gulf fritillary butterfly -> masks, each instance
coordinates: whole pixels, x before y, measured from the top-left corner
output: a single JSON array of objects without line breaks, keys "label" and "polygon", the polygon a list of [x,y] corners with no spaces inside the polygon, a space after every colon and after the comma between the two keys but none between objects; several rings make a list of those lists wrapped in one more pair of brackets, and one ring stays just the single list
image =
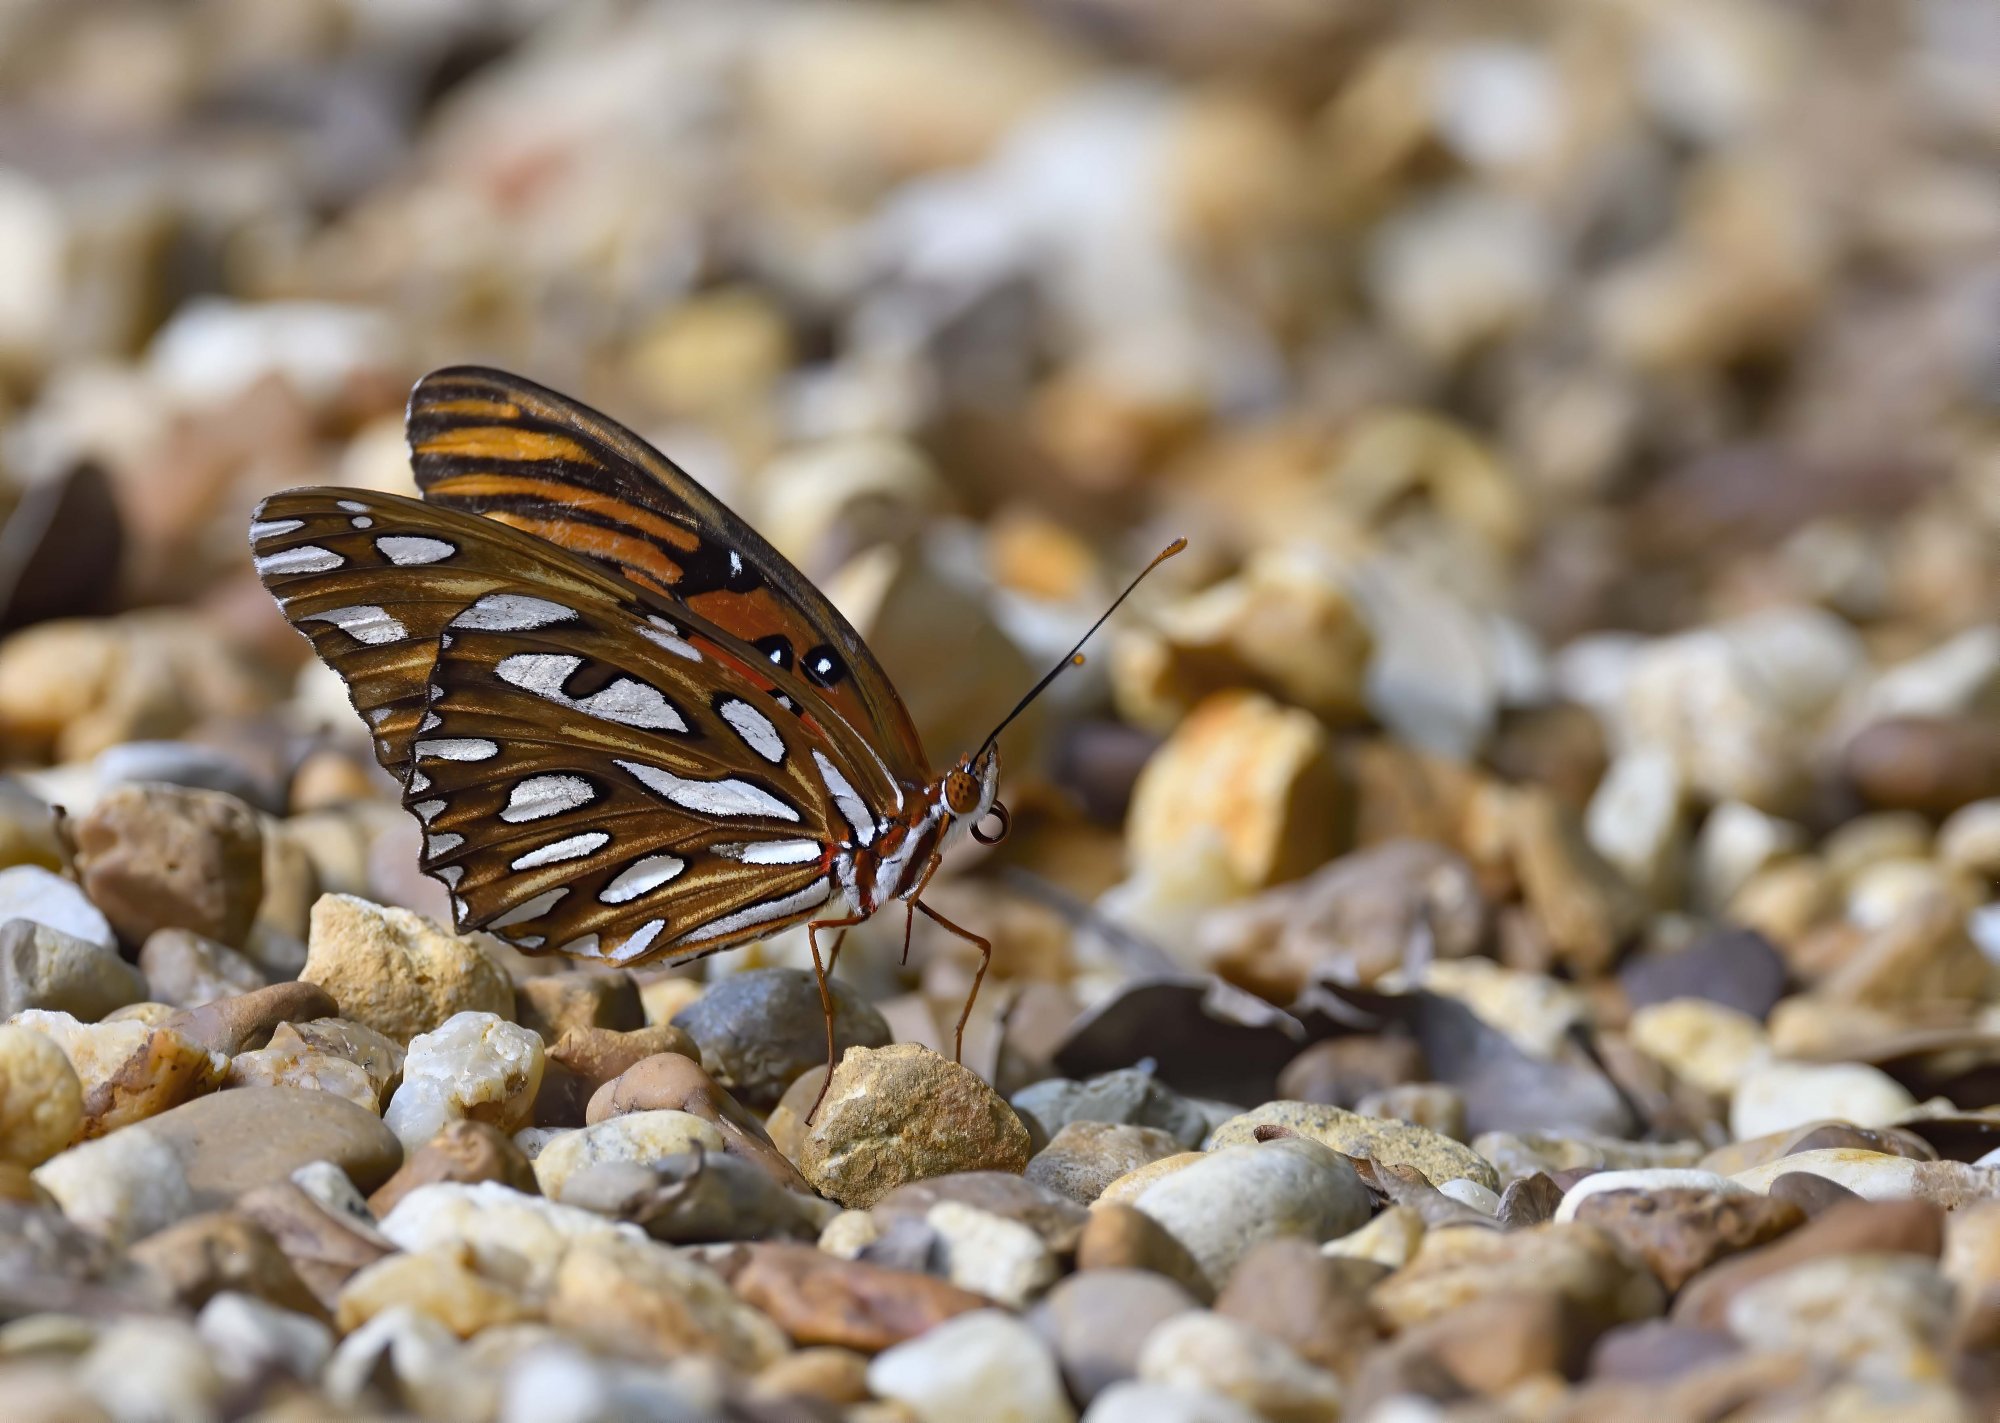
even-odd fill
[{"label": "gulf fritillary butterfly", "polygon": [[412,390],[406,426],[421,499],[331,487],[289,490],[262,501],[249,528],[255,569],[288,620],[342,679],[424,835],[420,867],[448,888],[457,929],[490,931],[521,949],[620,965],[693,959],[806,923],[833,1055],[833,1017],[818,933],[858,924],[896,898],[977,946],[981,962],[954,1037],[957,1050],[992,948],[921,901],[946,847],[965,829],[988,842],[1006,831],[1006,811],[997,798],[998,735],[1078,654],[1051,670],[980,746],[934,779],[908,710],[857,632],[817,588],[749,526],[647,443],[599,413],[514,375],[462,366],[428,374]]}]

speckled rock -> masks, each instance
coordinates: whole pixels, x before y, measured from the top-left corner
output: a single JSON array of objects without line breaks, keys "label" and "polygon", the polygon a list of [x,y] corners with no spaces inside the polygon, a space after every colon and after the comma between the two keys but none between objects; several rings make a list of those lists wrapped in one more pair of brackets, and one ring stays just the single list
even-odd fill
[{"label": "speckled rock", "polygon": [[45,1010],[69,1014],[84,1022],[94,1022],[123,1006],[145,1000],[149,994],[145,977],[118,956],[114,950],[24,917],[0,923],[0,1018],[28,1010]]},{"label": "speckled rock", "polygon": [[1347,1155],[1371,1157],[1382,1165],[1413,1165],[1435,1184],[1464,1177],[1495,1191],[1501,1181],[1492,1165],[1469,1148],[1438,1133],[1413,1124],[1369,1117],[1328,1105],[1291,1102],[1272,1102],[1226,1121],[1216,1129],[1211,1140],[1212,1149],[1256,1141],[1256,1129],[1262,1126],[1281,1126]]},{"label": "speckled rock", "polygon": [[534,1296],[548,1288],[565,1253],[578,1241],[610,1239],[642,1240],[645,1236],[637,1227],[613,1221],[589,1211],[564,1205],[490,1181],[475,1183],[438,1183],[417,1187],[406,1194],[380,1223],[380,1235],[401,1249],[412,1251],[463,1244],[471,1250],[479,1273]]},{"label": "speckled rock", "polygon": [[1337,1377],[1307,1363],[1280,1342],[1243,1323],[1215,1313],[1197,1312],[1174,1316],[1154,1330],[1139,1353],[1138,1376],[1142,1381],[1198,1390],[1236,1399],[1272,1423],[1338,1423],[1344,1393]]},{"label": "speckled rock", "polygon": [[256,812],[231,794],[155,783],[130,783],[110,788],[75,825],[76,866],[83,888],[125,942],[138,945],[160,928],[183,928],[233,947],[244,943],[262,898],[263,835]]},{"label": "speckled rock", "polygon": [[186,928],[169,927],[148,935],[138,954],[138,967],[145,977],[151,998],[180,1007],[196,1007],[214,1000],[249,992],[267,985],[266,973],[248,957],[224,944]]},{"label": "speckled rock", "polygon": [[1948,1369],[1947,1354],[1955,1317],[1952,1286],[1933,1262],[1910,1256],[1859,1255],[1811,1261],[1751,1285],[1729,1302],[1726,1317],[1730,1331],[1755,1350],[1797,1350],[1824,1363],[1881,1381],[1914,1383],[1942,1377]]},{"label": "speckled rock", "polygon": [[379,1104],[384,1106],[394,1087],[400,1083],[406,1054],[405,1048],[365,1025],[332,1016],[280,1023],[271,1034],[269,1047],[299,1049],[347,1059],[363,1070],[373,1087]]},{"label": "speckled rock", "polygon": [[1027,1164],[1025,1178],[1057,1191],[1080,1204],[1090,1205],[1110,1182],[1150,1162],[1178,1153],[1182,1147],[1172,1135],[1155,1128],[1087,1121],[1073,1121],[1065,1124]]},{"label": "speckled rock", "polygon": [[1159,1083],[1151,1073],[1129,1068],[1106,1073],[1081,1081],[1063,1078],[1046,1079],[1019,1090],[1010,1101],[1018,1114],[1045,1140],[1052,1140],[1062,1127],[1072,1122],[1094,1122],[1157,1128],[1174,1137],[1184,1147],[1196,1147],[1207,1134],[1209,1125],[1205,1115],[1193,1103]]},{"label": "speckled rock", "polygon": [[16,1016],[15,1025],[45,1035],[62,1050],[74,1069],[82,1089],[83,1124],[80,1135],[86,1139],[105,1135],[127,1125],[152,1117],[216,1089],[223,1075],[225,1062],[170,1027],[153,1028],[138,1020],[83,1025],[66,1014],[31,1011]]},{"label": "speckled rock", "polygon": [[[712,985],[699,999],[676,1013],[672,1021],[698,1043],[704,1068],[746,1105],[762,1109],[773,1107],[793,1080],[806,1070],[826,1062],[825,1023],[816,980],[809,971],[771,967],[733,974]],[[831,983],[834,1000],[836,1050],[843,1054],[854,1048],[880,1048],[892,1041],[889,1026],[872,1004],[836,977]]]},{"label": "speckled rock", "polygon": [[508,1134],[529,1124],[544,1065],[544,1046],[538,1034],[489,1013],[468,1011],[455,1014],[434,1030],[411,1038],[403,1066],[403,1078],[384,1114],[384,1121],[409,1150],[420,1146],[451,1122],[465,1119],[486,1121]]},{"label": "speckled rock", "polygon": [[1671,1293],[1714,1261],[1764,1244],[1805,1223],[1805,1212],[1790,1201],[1746,1192],[1738,1186],[1733,1192],[1684,1188],[1601,1192],[1584,1201],[1574,1218],[1605,1231],[1631,1254],[1644,1261]]},{"label": "speckled rock", "polygon": [[363,1023],[399,1044],[437,1028],[456,1013],[470,1011],[512,1017],[515,992],[505,973],[476,938],[452,935],[410,911],[379,906],[348,895],[328,894],[313,904],[307,962],[299,977],[326,990],[338,1004],[340,1016]]},{"label": "speckled rock", "polygon": [[825,1102],[803,1141],[798,1166],[815,1189],[847,1206],[865,1208],[903,1183],[961,1171],[998,1170],[1019,1173],[1029,1161],[1029,1134],[1004,1101],[969,1070],[915,1043],[875,1049],[849,1049],[836,1069]]},{"label": "speckled rock", "polygon": [[533,1169],[543,1195],[560,1198],[569,1179],[588,1167],[614,1163],[649,1164],[699,1147],[719,1154],[726,1150],[725,1138],[715,1126],[687,1112],[663,1110],[626,1113],[589,1127],[567,1132],[549,1142],[533,1160]]},{"label": "speckled rock", "polygon": [[307,1049],[295,1040],[289,1044],[240,1053],[231,1059],[224,1088],[284,1086],[333,1093],[373,1113],[382,1110],[376,1086],[362,1067],[345,1058]]},{"label": "speckled rock", "polygon": [[32,1169],[77,1140],[83,1125],[83,1095],[80,1080],[60,1047],[50,1037],[19,1026],[0,1025],[0,1161]]},{"label": "speckled rock", "polygon": [[335,1322],[343,1334],[350,1334],[371,1319],[401,1305],[435,1320],[460,1338],[469,1338],[483,1330],[535,1318],[539,1312],[516,1291],[481,1276],[472,1266],[469,1248],[445,1246],[391,1255],[356,1273],[341,1291]]},{"label": "speckled rock", "polygon": [[199,1208],[180,1158],[172,1145],[144,1127],[129,1127],[101,1140],[86,1142],[50,1158],[33,1172],[33,1180],[56,1200],[69,1220],[118,1244],[130,1244],[191,1214]]},{"label": "speckled rock", "polygon": [[868,1370],[868,1384],[875,1395],[901,1403],[922,1423],[1071,1423],[1076,1416],[1066,1396],[1054,1357],[1033,1330],[1015,1317],[999,1310],[981,1310],[949,1320],[917,1339],[893,1347],[877,1357]]},{"label": "speckled rock", "polygon": [[1347,1233],[1367,1221],[1373,1207],[1356,1171],[1339,1155],[1309,1138],[1285,1138],[1263,1144],[1215,1148],[1200,1161],[1149,1186],[1131,1204],[1164,1226],[1196,1258],[1212,1286],[1219,1287],[1247,1251],[1259,1241],[1283,1235],[1301,1236],[1318,1243]]},{"label": "speckled rock", "polygon": [[586,1333],[597,1346],[642,1358],[671,1359],[690,1354],[708,1356],[732,1368],[746,1372],[765,1367],[790,1349],[786,1336],[771,1319],[739,1300],[716,1273],[666,1247],[644,1239],[600,1238],[574,1242],[558,1266],[546,1312],[552,1324]]}]

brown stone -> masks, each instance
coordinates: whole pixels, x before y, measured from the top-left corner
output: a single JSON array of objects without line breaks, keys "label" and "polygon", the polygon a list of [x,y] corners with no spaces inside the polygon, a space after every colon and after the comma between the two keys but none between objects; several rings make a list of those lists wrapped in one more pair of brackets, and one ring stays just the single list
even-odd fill
[{"label": "brown stone", "polygon": [[1553,1292],[1492,1295],[1468,1302],[1399,1335],[1392,1344],[1365,1362],[1356,1383],[1354,1406],[1363,1413],[1372,1402],[1401,1391],[1401,1381],[1412,1376],[1441,1375],[1458,1391],[1492,1397],[1539,1375],[1574,1377],[1581,1374],[1592,1344],[1606,1323],[1573,1301]]},{"label": "brown stone", "polygon": [[198,1205],[224,1207],[249,1190],[287,1180],[291,1172],[312,1161],[326,1160],[341,1168],[361,1191],[372,1191],[386,1181],[402,1162],[401,1144],[378,1117],[336,1094],[292,1087],[248,1087],[197,1099],[148,1120],[147,1129],[168,1142],[179,1156]]},{"label": "brown stone", "polygon": [[1933,1204],[1913,1201],[1844,1203],[1775,1242],[1718,1265],[1693,1280],[1680,1292],[1671,1315],[1675,1322],[1706,1328],[1724,1327],[1729,1302],[1749,1286],[1806,1261],[1847,1254],[1914,1254],[1935,1259],[1942,1249],[1944,1212]]},{"label": "brown stone", "polygon": [[771,1317],[799,1345],[831,1344],[871,1354],[921,1334],[950,1317],[991,1306],[986,1298],[927,1275],[837,1258],[809,1245],[762,1241],[740,1247],[748,1257],[733,1274],[732,1285],[739,1297]]},{"label": "brown stone", "polygon": [[1330,1039],[1309,1046],[1289,1062],[1278,1078],[1276,1098],[1352,1108],[1362,1097],[1400,1085],[1424,1080],[1427,1070],[1422,1049],[1412,1038],[1377,1033]]},{"label": "brown stone", "polygon": [[443,1182],[470,1184],[494,1180],[529,1195],[539,1192],[533,1168],[518,1146],[504,1133],[488,1123],[462,1119],[448,1124],[435,1136],[409,1156],[390,1179],[369,1196],[369,1207],[378,1219],[386,1217],[398,1201],[416,1187]]},{"label": "brown stone", "polygon": [[281,1049],[296,1044],[298,1049],[344,1059],[363,1069],[375,1091],[379,1105],[385,1105],[400,1082],[406,1053],[401,1045],[365,1025],[335,1016],[304,1021],[286,1021],[272,1031],[270,1046]]},{"label": "brown stone", "polygon": [[1495,1296],[1553,1293],[1567,1298],[1603,1326],[1656,1316],[1664,1303],[1664,1292],[1650,1272],[1628,1258],[1608,1233],[1579,1222],[1552,1223],[1506,1232],[1475,1226],[1429,1230],[1415,1259],[1382,1282],[1370,1295],[1378,1316],[1397,1330],[1409,1329],[1475,1301]]},{"label": "brown stone", "polygon": [[780,1154],[760,1122],[691,1058],[665,1051],[635,1063],[595,1091],[583,1119],[592,1126],[630,1112],[676,1111],[693,1113],[722,1133],[723,1150],[757,1166],[787,1191],[812,1191],[795,1167]]},{"label": "brown stone", "polygon": [[1728,1330],[1700,1328],[1665,1320],[1652,1320],[1611,1330],[1601,1337],[1593,1350],[1589,1366],[1590,1377],[1612,1382],[1663,1383],[1741,1352],[1743,1346]]},{"label": "brown stone", "polygon": [[1857,1192],[1827,1177],[1810,1172],[1784,1172],[1773,1180],[1768,1194],[1775,1199],[1787,1200],[1801,1208],[1810,1220],[1838,1206],[1864,1199]]},{"label": "brown stone", "polygon": [[124,942],[136,947],[158,928],[185,928],[234,948],[243,945],[263,894],[262,834],[255,811],[234,797],[220,792],[154,783],[130,783],[112,787],[74,824],[75,864],[86,895],[103,911]]},{"label": "brown stone", "polygon": [[1151,1127],[1079,1120],[1065,1123],[1029,1163],[1023,1176],[1082,1205],[1090,1205],[1110,1182],[1136,1168],[1181,1151],[1181,1144],[1167,1132]]},{"label": "brown stone", "polygon": [[243,1051],[266,1046],[277,1024],[337,1016],[338,1010],[332,998],[314,984],[292,980],[177,1012],[166,1023],[206,1049],[231,1056]]},{"label": "brown stone", "polygon": [[178,1305],[197,1311],[213,1296],[226,1290],[249,1294],[285,1309],[325,1319],[324,1308],[268,1230],[253,1219],[239,1213],[215,1212],[193,1216],[141,1240],[131,1248],[131,1258],[164,1281]]},{"label": "brown stone", "polygon": [[551,1045],[559,1041],[566,1033],[580,1028],[627,1032],[645,1027],[645,1017],[636,984],[629,973],[581,969],[530,978],[516,985],[516,1022],[537,1032]]},{"label": "brown stone", "polygon": [[1564,1194],[1562,1187],[1546,1172],[1536,1171],[1530,1175],[1512,1180],[1502,1194],[1497,1218],[1505,1229],[1515,1229],[1541,1224],[1553,1218]]},{"label": "brown stone", "polygon": [[1692,1189],[1604,1191],[1583,1199],[1575,1218],[1601,1228],[1648,1265],[1670,1293],[1678,1291],[1686,1281],[1713,1262],[1769,1242],[1806,1222],[1805,1212],[1791,1202],[1760,1195]]},{"label": "brown stone", "polygon": [[1163,1275],[1189,1291],[1197,1299],[1207,1303],[1215,1293],[1202,1268],[1185,1246],[1150,1216],[1129,1205],[1116,1203],[1093,1207],[1076,1245],[1076,1263],[1079,1270],[1112,1269],[1142,1269]]},{"label": "brown stone", "polygon": [[355,1273],[394,1251],[388,1242],[365,1235],[348,1222],[326,1210],[298,1186],[288,1181],[247,1192],[235,1203],[234,1212],[253,1221],[267,1231],[329,1315],[337,1305],[340,1290]]},{"label": "brown stone", "polygon": [[590,1098],[599,1088],[647,1057],[669,1052],[699,1060],[699,1050],[685,1031],[663,1023],[626,1031],[589,1027],[568,1029],[547,1053],[543,1078],[535,1104],[535,1124],[545,1126],[583,1126]]},{"label": "brown stone", "polygon": [[1214,1309],[1284,1343],[1307,1361],[1349,1379],[1378,1340],[1378,1332],[1366,1297],[1378,1274],[1366,1262],[1323,1256],[1314,1243],[1294,1236],[1267,1240],[1256,1245],[1240,1260],[1215,1300]]},{"label": "brown stone", "polygon": [[1072,1396],[1086,1406],[1105,1388],[1136,1376],[1140,1355],[1147,1338],[1165,1320],[1200,1308],[1199,1303],[1182,1288],[1155,1272],[1132,1270],[1095,1270],[1071,1275],[1056,1284],[1030,1314],[1029,1321],[1053,1347]]},{"label": "brown stone", "polygon": [[2000,795],[2000,729],[1989,715],[1898,717],[1875,722],[1849,741],[1845,754],[1845,768],[1864,798],[1875,806],[1943,816],[1971,802]]},{"label": "brown stone", "polygon": [[816,1346],[797,1350],[760,1370],[748,1388],[752,1400],[804,1400],[838,1410],[864,1403],[871,1397],[866,1380],[868,1358],[859,1352],[834,1346]]}]

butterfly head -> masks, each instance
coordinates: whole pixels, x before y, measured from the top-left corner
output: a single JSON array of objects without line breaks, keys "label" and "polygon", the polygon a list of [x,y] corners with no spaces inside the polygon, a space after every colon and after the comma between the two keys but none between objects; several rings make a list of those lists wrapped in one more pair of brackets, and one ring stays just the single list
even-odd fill
[{"label": "butterfly head", "polygon": [[[990,742],[977,752],[962,758],[943,778],[943,798],[945,806],[955,820],[971,827],[975,837],[986,843],[1002,838],[1006,834],[1007,812],[997,799],[999,756],[997,745]],[[990,837],[982,832],[981,824],[990,814],[998,816],[1000,831]]]}]

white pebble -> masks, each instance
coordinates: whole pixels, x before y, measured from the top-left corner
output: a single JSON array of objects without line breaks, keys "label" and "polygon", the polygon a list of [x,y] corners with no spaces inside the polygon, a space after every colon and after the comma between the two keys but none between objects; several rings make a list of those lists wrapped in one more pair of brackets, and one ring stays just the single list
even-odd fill
[{"label": "white pebble", "polygon": [[1441,1194],[1458,1201],[1490,1216],[1497,1216],[1501,1205],[1500,1197],[1488,1187],[1466,1178],[1454,1178],[1441,1183],[1437,1188]]},{"label": "white pebble", "polygon": [[213,1296],[200,1312],[195,1326],[218,1368],[233,1384],[249,1385],[277,1372],[305,1382],[315,1381],[333,1352],[334,1338],[327,1326],[316,1319],[281,1308],[255,1296],[226,1290]]},{"label": "white pebble", "polygon": [[904,1404],[924,1423],[1071,1423],[1075,1416],[1048,1348],[1031,1326],[1001,1310],[982,1310],[960,1315],[878,1355],[867,1370],[867,1382],[874,1395]]},{"label": "white pebble", "polygon": [[544,1047],[539,1034],[484,1011],[457,1012],[433,1031],[412,1038],[404,1065],[404,1077],[383,1118],[408,1151],[420,1147],[453,1121],[471,1118],[489,1121],[508,1133],[526,1125],[544,1072]]},{"label": "white pebble", "polygon": [[34,1171],[33,1179],[53,1196],[67,1217],[76,1224],[121,1245],[136,1241],[195,1212],[195,1200],[179,1157],[171,1145],[139,1124],[61,1152]]},{"label": "white pebble", "polygon": [[1738,1084],[1730,1109],[1730,1129],[1738,1141],[1781,1132],[1818,1120],[1845,1121],[1861,1127],[1884,1127],[1905,1117],[1917,1106],[1913,1095],[1880,1069],[1861,1063],[1818,1064],[1775,1061],[1750,1069]]}]

